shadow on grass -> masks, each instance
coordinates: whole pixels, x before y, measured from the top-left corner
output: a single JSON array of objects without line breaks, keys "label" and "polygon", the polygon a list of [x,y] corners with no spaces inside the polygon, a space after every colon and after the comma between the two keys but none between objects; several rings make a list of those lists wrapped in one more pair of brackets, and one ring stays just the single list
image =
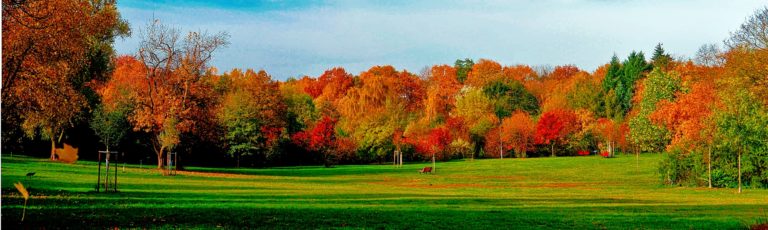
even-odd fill
[{"label": "shadow on grass", "polygon": [[365,165],[361,166],[355,165],[349,166],[340,166],[329,168],[321,166],[306,166],[300,167],[278,168],[252,169],[240,168],[211,168],[189,167],[188,166],[187,171],[195,172],[218,173],[238,174],[249,175],[274,176],[301,177],[314,177],[337,176],[353,175],[358,176],[399,173],[415,173],[415,171],[410,168],[416,168],[421,166],[419,165],[413,165],[412,167],[404,168],[395,168],[388,165],[381,165],[371,166]]},{"label": "shadow on grass", "polygon": [[[648,206],[576,207],[528,207],[495,209],[491,210],[416,208],[394,208],[380,207],[358,208],[287,207],[275,208],[251,207],[211,207],[189,208],[161,207],[123,208],[119,207],[49,208],[36,207],[28,209],[26,222],[19,222],[21,207],[3,208],[2,227],[7,229],[48,228],[77,228],[86,226],[92,228],[129,227],[164,228],[269,228],[306,229],[347,227],[356,228],[420,229],[432,228],[443,229],[485,229],[512,228],[521,229],[534,228],[577,229],[619,228],[684,229],[721,229],[744,228],[744,220],[736,217],[701,216],[696,213],[704,213],[715,207],[711,205],[701,205],[684,207],[689,211],[682,211],[666,206],[646,205]],[[758,205],[725,205],[716,208],[742,211],[755,210]]]}]

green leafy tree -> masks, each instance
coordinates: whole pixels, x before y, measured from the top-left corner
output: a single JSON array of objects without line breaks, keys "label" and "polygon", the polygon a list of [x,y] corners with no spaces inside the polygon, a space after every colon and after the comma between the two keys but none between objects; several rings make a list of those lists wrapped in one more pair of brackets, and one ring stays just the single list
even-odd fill
[{"label": "green leafy tree", "polygon": [[463,60],[459,59],[455,61],[454,67],[456,70],[457,80],[458,78],[459,82],[464,82],[466,79],[470,70],[471,70],[474,65],[474,63],[471,59],[467,58]]},{"label": "green leafy tree", "polygon": [[642,75],[650,70],[651,66],[646,61],[643,53],[633,51],[623,63],[619,63],[618,57],[614,55],[609,65],[603,84],[603,92],[606,95],[613,91],[616,97],[606,97],[604,111],[606,112],[602,115],[615,119],[622,119],[632,107],[632,101],[635,91],[635,82],[644,76]]},{"label": "green leafy tree", "polygon": [[244,75],[233,76],[235,84],[233,89],[225,95],[219,118],[226,131],[225,138],[228,145],[228,153],[238,159],[238,168],[240,156],[247,155],[254,155],[258,153],[263,153],[265,159],[277,143],[284,132],[285,122],[283,116],[286,112],[286,108],[276,82],[271,81],[270,76],[263,71],[256,73],[248,69]]},{"label": "green leafy tree", "polygon": [[639,113],[629,121],[630,133],[630,140],[638,146],[640,150],[646,152],[661,151],[671,139],[669,131],[663,126],[653,124],[649,118],[649,115],[656,110],[656,104],[660,101],[674,99],[676,92],[680,90],[681,84],[680,76],[675,72],[666,73],[656,68],[644,82],[645,88],[641,95],[642,97],[639,104]]},{"label": "green leafy tree", "polygon": [[610,98],[609,99],[607,93],[604,100],[601,90],[595,90],[600,88],[601,86],[599,82],[591,76],[577,79],[571,91],[567,92],[566,97],[569,105],[574,109],[585,109],[595,114],[599,114],[601,110],[601,104],[605,101],[614,100],[616,99]]},{"label": "green leafy tree", "polygon": [[725,152],[721,153],[722,157],[729,159],[728,165],[736,164],[737,175],[731,175],[738,179],[738,190],[741,194],[743,180],[750,186],[759,187],[768,187],[768,140],[768,111],[751,92],[742,87],[733,85],[720,94],[723,101],[724,108],[715,112],[716,132],[716,145]]},{"label": "green leafy tree", "polygon": [[655,46],[653,55],[651,61],[654,67],[664,69],[662,70],[667,70],[669,67],[669,65],[673,59],[670,55],[666,53],[662,46],[662,43],[659,43]]},{"label": "green leafy tree", "polygon": [[501,80],[502,81],[496,81],[485,87],[483,91],[487,97],[492,99],[496,116],[501,119],[502,118],[510,116],[515,110],[521,110],[531,114],[537,114],[539,111],[538,101],[534,95],[527,91],[523,85],[519,82],[514,80],[505,81]]},{"label": "green leafy tree", "polygon": [[108,109],[101,105],[94,110],[92,119],[90,125],[94,132],[99,136],[101,141],[105,146],[107,151],[110,151],[110,148],[118,147],[121,141],[123,140],[131,126],[127,119],[127,115],[130,111],[130,108],[126,106],[119,107],[115,109]]}]

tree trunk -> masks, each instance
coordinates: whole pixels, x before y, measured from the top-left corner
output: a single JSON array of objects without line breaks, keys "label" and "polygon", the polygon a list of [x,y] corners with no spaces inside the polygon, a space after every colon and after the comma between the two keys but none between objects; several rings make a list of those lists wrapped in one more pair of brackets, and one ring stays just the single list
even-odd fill
[{"label": "tree trunk", "polygon": [[435,156],[435,155],[433,152],[432,161],[433,166],[432,169],[433,167],[433,172],[436,172]]},{"label": "tree trunk", "polygon": [[556,157],[554,150],[554,143],[552,143],[551,146],[551,155],[552,157]]},{"label": "tree trunk", "polygon": [[162,147],[156,152],[157,156],[157,169],[162,169],[163,167],[163,153],[164,147]]},{"label": "tree trunk", "polygon": [[396,149],[393,153],[393,166],[397,166],[397,151]]},{"label": "tree trunk", "polygon": [[399,166],[400,167],[402,167],[403,163],[403,156],[401,151],[398,151],[399,161],[398,160]]},{"label": "tree trunk", "polygon": [[499,138],[500,144],[499,142],[500,146],[500,159],[503,159],[503,143],[501,135],[501,130],[499,130]]},{"label": "tree trunk", "polygon": [[712,188],[712,183],[711,166],[712,148],[710,144],[708,154],[708,187],[711,188]]},{"label": "tree trunk", "polygon": [[55,143],[55,139],[53,137],[49,138],[51,139],[51,145],[50,160],[54,161],[55,159],[56,161],[55,153],[56,147]]},{"label": "tree trunk", "polygon": [[743,146],[742,148],[739,152],[738,157],[738,193],[741,193],[742,191],[742,180],[741,163],[741,154],[742,156]]}]

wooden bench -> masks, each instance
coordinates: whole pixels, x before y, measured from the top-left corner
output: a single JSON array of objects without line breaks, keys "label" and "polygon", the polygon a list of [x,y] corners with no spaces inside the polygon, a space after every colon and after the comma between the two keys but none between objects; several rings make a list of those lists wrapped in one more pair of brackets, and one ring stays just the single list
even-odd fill
[{"label": "wooden bench", "polygon": [[423,169],[418,172],[421,173],[432,173],[432,169],[434,168],[430,167],[424,167]]}]

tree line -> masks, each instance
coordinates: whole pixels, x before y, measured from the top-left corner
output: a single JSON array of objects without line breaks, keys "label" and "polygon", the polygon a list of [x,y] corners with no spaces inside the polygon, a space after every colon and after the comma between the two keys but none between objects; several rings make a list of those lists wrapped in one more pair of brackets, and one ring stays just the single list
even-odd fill
[{"label": "tree line", "polygon": [[[503,65],[490,59],[460,59],[451,65],[435,65],[414,73],[387,65],[375,66],[356,75],[336,66],[315,77],[306,76],[276,82],[265,70],[237,69],[221,71],[209,64],[216,51],[229,44],[227,33],[183,32],[154,20],[137,31],[141,41],[135,54],[117,56],[111,46],[115,38],[132,34],[127,23],[122,20],[113,1],[3,1],[3,80],[2,99],[3,151],[34,152],[34,145],[42,140],[50,141],[51,159],[55,159],[54,147],[66,141],[101,149],[119,149],[135,159],[151,156],[161,169],[169,152],[178,152],[185,163],[256,166],[323,164],[380,163],[396,161],[399,156],[405,161],[586,155],[595,152],[610,158],[616,154],[664,153],[659,172],[663,183],[726,187],[768,187],[768,67],[768,7],[757,11],[720,46],[712,44],[702,46],[694,58],[673,58],[659,43],[648,60],[643,52],[633,52],[623,59],[615,55],[607,63],[590,72],[571,65],[554,66]],[[80,153],[88,159],[90,152]]]}]

